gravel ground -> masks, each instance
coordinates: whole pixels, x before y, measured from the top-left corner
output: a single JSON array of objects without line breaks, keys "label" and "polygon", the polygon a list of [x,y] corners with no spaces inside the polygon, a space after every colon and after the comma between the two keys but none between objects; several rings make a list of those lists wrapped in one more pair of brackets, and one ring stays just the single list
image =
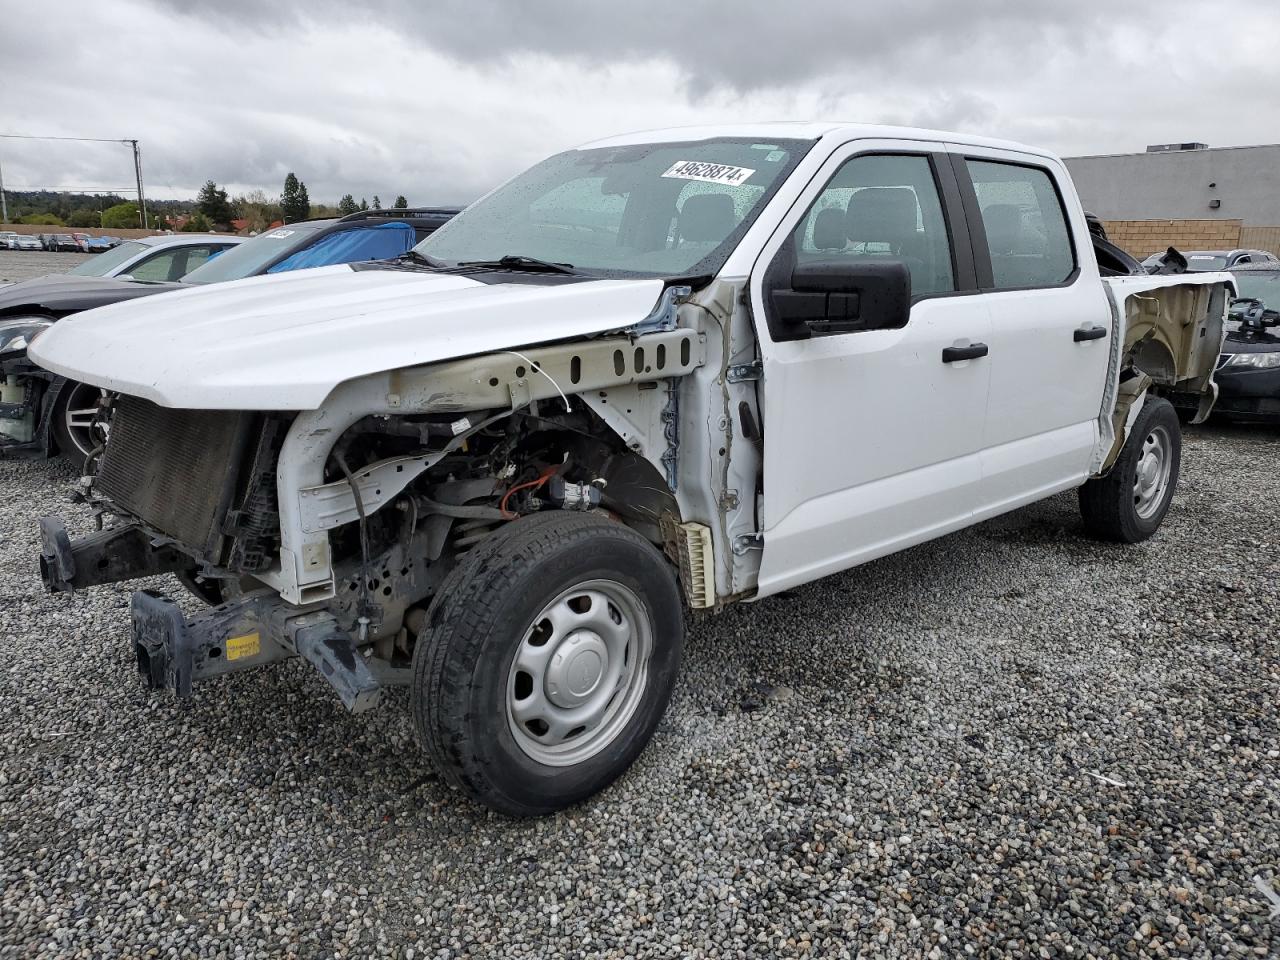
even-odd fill
[{"label": "gravel ground", "polygon": [[22,251],[0,250],[0,282],[14,282],[53,273],[62,273],[72,269],[94,254],[66,252]]},{"label": "gravel ground", "polygon": [[1280,431],[1213,426],[1188,436],[1182,486],[1162,533],[1147,544],[1124,549],[1085,541],[1069,494],[786,595],[696,622],[674,703],[652,746],[622,782],[584,806],[546,820],[515,822],[478,810],[444,787],[413,745],[403,701],[362,717],[347,716],[316,674],[300,662],[207,683],[188,707],[142,691],[131,672],[125,587],[56,598],[42,595],[34,571],[36,517],[67,507],[68,469],[52,464],[0,462],[0,635],[8,665],[0,674],[0,956],[10,957],[315,957],[1040,956],[1277,956],[1280,926],[1254,879],[1280,887],[1280,646],[1274,624],[1280,612]]}]

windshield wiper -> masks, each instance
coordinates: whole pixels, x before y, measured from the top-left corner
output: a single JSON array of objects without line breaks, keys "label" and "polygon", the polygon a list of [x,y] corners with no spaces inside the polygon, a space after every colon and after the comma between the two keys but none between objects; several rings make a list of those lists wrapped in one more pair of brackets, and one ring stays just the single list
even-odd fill
[{"label": "windshield wiper", "polygon": [[444,262],[423,254],[414,249],[411,249],[394,258],[397,260],[409,260],[434,268],[441,268],[448,265]]},{"label": "windshield wiper", "polygon": [[503,269],[501,268],[520,270],[567,274],[575,274],[576,270],[573,264],[547,261],[523,255],[505,255],[495,260],[459,261],[457,267],[481,267]]}]

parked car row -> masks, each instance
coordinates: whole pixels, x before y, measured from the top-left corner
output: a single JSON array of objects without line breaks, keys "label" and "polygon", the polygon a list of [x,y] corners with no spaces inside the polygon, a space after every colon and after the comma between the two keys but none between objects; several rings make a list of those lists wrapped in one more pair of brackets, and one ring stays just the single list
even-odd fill
[{"label": "parked car row", "polygon": [[123,242],[120,238],[112,236],[93,237],[83,233],[24,234],[11,231],[0,231],[0,249],[19,250],[40,250],[56,252],[76,252],[97,253],[112,249]]},{"label": "parked car row", "polygon": [[175,283],[78,277],[1,291],[0,363],[19,355],[40,400],[10,410],[32,416],[66,383],[99,392],[90,424],[84,498],[111,524],[74,542],[58,517],[41,520],[41,571],[49,590],[64,591],[171,573],[214,607],[193,616],[155,591],[136,591],[131,602],[134,658],[148,685],[187,697],[205,679],[301,655],[353,712],[374,707],[388,686],[408,685],[417,737],[449,781],[489,807],[515,815],[547,814],[612,783],[642,751],[661,719],[680,664],[685,613],[768,596],[1073,488],[1090,534],[1126,543],[1150,538],[1166,517],[1178,480],[1181,434],[1175,410],[1151,386],[1192,394],[1208,414],[1232,281],[1226,273],[1151,274],[1092,230],[1063,162],[1047,152],[1007,142],[896,128],[790,123],[662,130],[599,141],[546,159],[459,213],[377,214],[286,227],[230,249]]}]

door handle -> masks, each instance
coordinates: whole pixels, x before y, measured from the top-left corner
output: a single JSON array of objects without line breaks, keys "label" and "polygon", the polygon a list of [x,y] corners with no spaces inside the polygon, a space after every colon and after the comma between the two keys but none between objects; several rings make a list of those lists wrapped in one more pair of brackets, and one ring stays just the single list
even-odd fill
[{"label": "door handle", "polygon": [[989,346],[983,343],[972,343],[967,346],[954,346],[944,348],[942,352],[942,362],[949,363],[979,358],[989,354]]},{"label": "door handle", "polygon": [[1107,337],[1108,331],[1106,327],[1097,325],[1089,327],[1076,329],[1073,334],[1073,339],[1076,343],[1101,339]]}]

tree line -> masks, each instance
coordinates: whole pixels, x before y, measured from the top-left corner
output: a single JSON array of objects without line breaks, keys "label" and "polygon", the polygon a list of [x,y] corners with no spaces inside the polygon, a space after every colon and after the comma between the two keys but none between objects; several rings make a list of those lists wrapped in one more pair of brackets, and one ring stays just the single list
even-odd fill
[{"label": "tree line", "polygon": [[[357,203],[351,194],[344,195],[335,206],[311,203],[307,187],[292,171],[285,178],[282,192],[278,199],[269,198],[264,191],[258,190],[233,198],[213,180],[207,181],[198,194],[195,214],[183,229],[200,230],[230,226],[232,220],[246,220],[248,231],[258,232],[277,222],[289,223],[314,217],[343,216],[363,210],[381,209],[381,199],[375,194],[372,206],[363,198]],[[409,206],[406,197],[399,194],[393,204],[393,208],[404,209]]]},{"label": "tree line", "polygon": [[[148,201],[148,228],[169,230],[187,216],[181,230],[203,232],[215,229],[231,230],[233,221],[244,220],[247,231],[258,232],[277,222],[294,222],[312,217],[342,216],[364,210],[382,208],[381,199],[375,194],[371,205],[363,198],[357,202],[351,194],[344,195],[335,205],[312,204],[305,184],[292,171],[286,176],[280,196],[273,198],[260,189],[232,198],[211,179],[200,190],[195,201]],[[137,228],[140,219],[137,203],[119,196],[31,191],[7,193],[12,222],[41,225],[114,229]],[[405,195],[398,195],[391,206],[404,210],[408,204]]]}]

